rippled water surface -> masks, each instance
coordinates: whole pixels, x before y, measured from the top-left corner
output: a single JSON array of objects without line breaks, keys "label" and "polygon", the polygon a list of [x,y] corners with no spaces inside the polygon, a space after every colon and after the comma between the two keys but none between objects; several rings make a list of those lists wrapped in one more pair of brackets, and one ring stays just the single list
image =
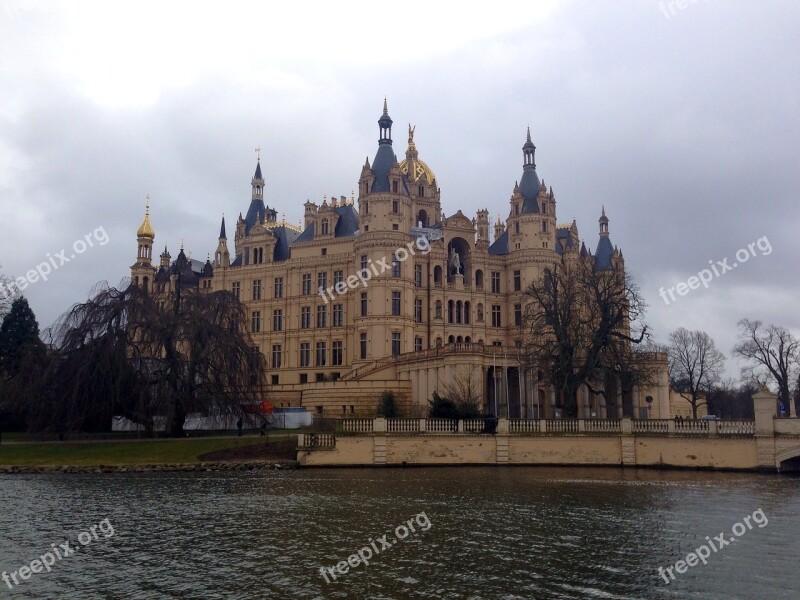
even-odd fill
[{"label": "rippled water surface", "polygon": [[[107,518],[115,529],[112,537],[100,537],[54,565],[51,572],[35,574],[12,590],[0,580],[0,597],[47,599],[73,598],[144,599],[179,598],[341,598],[404,599],[409,598],[524,599],[569,598],[800,599],[800,478],[743,474],[532,468],[442,468],[430,469],[316,470],[210,473],[0,475],[0,571],[13,572],[65,540],[78,547],[78,535]],[[769,520],[765,527],[754,526],[707,560],[666,584],[656,569],[670,566],[722,531],[730,539],[732,526],[760,508]],[[365,546],[382,549],[378,538],[395,539],[395,528],[420,514],[411,533],[343,575],[335,571],[336,564]],[[319,568],[332,567],[338,579],[327,584]]]}]

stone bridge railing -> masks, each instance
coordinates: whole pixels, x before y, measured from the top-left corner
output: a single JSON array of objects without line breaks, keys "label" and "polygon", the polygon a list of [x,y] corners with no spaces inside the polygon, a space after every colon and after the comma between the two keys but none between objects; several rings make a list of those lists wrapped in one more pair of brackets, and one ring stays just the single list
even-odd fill
[{"label": "stone bridge railing", "polygon": [[347,435],[372,434],[425,434],[460,435],[483,434],[536,435],[605,435],[616,436],[624,434],[715,436],[755,436],[757,423],[753,420],[688,420],[660,419],[636,420],[628,418],[618,419],[549,419],[536,420],[516,419],[469,419],[465,420],[443,419],[388,419],[382,418],[368,419],[341,419],[340,433]]}]

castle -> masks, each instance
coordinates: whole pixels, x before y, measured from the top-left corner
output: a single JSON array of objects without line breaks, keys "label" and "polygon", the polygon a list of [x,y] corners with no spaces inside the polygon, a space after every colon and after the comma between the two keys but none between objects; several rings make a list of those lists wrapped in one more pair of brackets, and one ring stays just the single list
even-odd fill
[{"label": "castle", "polygon": [[[523,149],[522,175],[510,196],[508,218],[491,224],[488,210],[479,210],[472,219],[458,211],[446,217],[442,210],[440,189],[434,172],[420,157],[410,125],[405,158],[399,161],[393,149],[392,122],[384,100],[376,157],[363,165],[358,182],[358,198],[332,197],[320,203],[306,202],[302,229],[278,219],[277,211],[265,204],[265,181],[258,158],[248,210],[236,220],[232,253],[223,217],[214,258],[203,262],[190,259],[182,248],[174,262],[165,247],[157,267],[151,259],[155,235],[148,211],[137,233],[138,251],[131,273],[132,282],[157,294],[174,293],[177,286],[205,291],[229,290],[247,306],[252,337],[268,366],[266,398],[276,406],[304,406],[319,416],[374,416],[382,391],[394,390],[405,417],[425,417],[431,396],[456,378],[474,385],[486,411],[513,418],[559,418],[561,401],[553,389],[539,384],[542,376],[520,359],[523,298],[526,287],[566,253],[593,260],[596,268],[625,268],[622,254],[610,241],[609,220],[603,208],[594,254],[580,240],[577,223],[557,224],[555,193],[538,177],[530,128]],[[651,387],[622,394],[611,404],[583,389],[579,395],[579,418],[668,418],[670,414],[668,381],[664,356],[658,356],[659,376]]]}]

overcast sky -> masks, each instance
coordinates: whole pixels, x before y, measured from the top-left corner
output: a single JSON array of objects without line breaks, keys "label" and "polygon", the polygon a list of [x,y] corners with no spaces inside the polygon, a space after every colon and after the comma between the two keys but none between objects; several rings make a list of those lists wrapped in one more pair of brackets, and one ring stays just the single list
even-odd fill
[{"label": "overcast sky", "polygon": [[[581,235],[594,250],[602,204],[610,220],[611,241],[619,246],[649,305],[648,318],[660,342],[676,327],[707,330],[727,355],[736,341],[736,321],[745,317],[782,325],[800,335],[799,282],[800,3],[795,0],[753,1],[676,0],[496,2],[468,5],[410,1],[392,4],[370,2],[236,3],[97,2],[59,3],[0,0],[0,273],[18,277],[65,249],[67,258],[87,233],[94,244],[25,291],[43,329],[76,302],[85,300],[96,281],[120,282],[136,258],[136,233],[149,192],[157,253],[167,245],[176,257],[182,238],[195,259],[214,251],[222,213],[232,221],[248,208],[256,147],[261,146],[267,203],[299,224],[305,200],[352,194],[366,156],[375,157],[382,101],[387,95],[397,155],[405,153],[407,123],[415,123],[419,155],[436,172],[446,215],[461,210],[470,217],[481,207],[505,216],[515,180],[520,178],[525,127],[531,125],[539,176],[555,189],[559,223],[577,220]],[[667,304],[658,294],[709,267],[713,262],[720,276]],[[735,253],[757,242],[745,263]],[[722,273],[724,260],[738,268]]]}]

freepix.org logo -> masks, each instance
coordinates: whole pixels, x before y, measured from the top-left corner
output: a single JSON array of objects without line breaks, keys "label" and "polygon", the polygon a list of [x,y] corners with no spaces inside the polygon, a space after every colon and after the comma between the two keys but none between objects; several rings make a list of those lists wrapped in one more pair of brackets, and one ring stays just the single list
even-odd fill
[{"label": "freepix.org logo", "polygon": [[326,304],[331,300],[335,300],[335,295],[342,295],[355,288],[360,284],[365,288],[373,277],[377,277],[389,271],[394,264],[403,262],[418,251],[424,256],[431,251],[430,241],[424,236],[420,236],[414,241],[408,242],[405,246],[397,248],[392,259],[384,257],[377,261],[368,260],[366,267],[362,268],[357,274],[351,275],[327,288],[320,286],[318,292]]}]

